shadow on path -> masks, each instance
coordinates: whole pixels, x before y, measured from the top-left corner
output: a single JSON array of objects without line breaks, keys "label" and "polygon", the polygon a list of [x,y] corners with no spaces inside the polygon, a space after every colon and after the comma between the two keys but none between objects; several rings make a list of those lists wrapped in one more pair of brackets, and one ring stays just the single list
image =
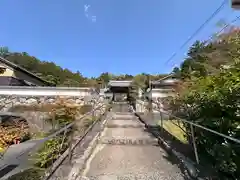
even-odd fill
[{"label": "shadow on path", "polygon": [[[160,145],[161,147],[166,150],[170,153],[172,153],[172,149],[174,149],[178,154],[179,152],[182,156],[186,158],[186,162],[185,165],[190,166],[196,167],[198,171],[198,175],[201,179],[212,180],[219,179],[213,169],[210,167],[205,163],[198,165],[195,164],[195,157],[192,145],[183,143],[163,128],[162,128],[158,125],[151,125],[149,124],[154,124],[153,121],[146,116],[141,114],[136,113],[137,117],[139,117],[139,120],[144,123],[146,127],[147,127],[145,131],[149,132],[153,137],[155,137],[163,139],[170,147],[170,149],[167,149],[161,142]],[[170,155],[166,157],[165,157],[168,161],[174,164],[177,164],[182,171],[182,172],[186,174],[186,169],[180,161],[174,155],[174,157]]]},{"label": "shadow on path", "polygon": [[183,143],[167,131],[159,126],[155,125],[156,126],[150,125],[146,130],[152,134],[154,136],[160,137],[166,141],[169,146],[178,152],[191,159],[194,160],[194,156],[192,148],[189,144],[185,144]]}]

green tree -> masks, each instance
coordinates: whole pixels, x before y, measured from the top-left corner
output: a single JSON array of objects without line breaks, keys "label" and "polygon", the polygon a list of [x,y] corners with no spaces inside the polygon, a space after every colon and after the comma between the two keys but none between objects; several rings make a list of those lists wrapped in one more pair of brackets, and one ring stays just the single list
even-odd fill
[{"label": "green tree", "polygon": [[22,55],[24,56],[28,56],[30,55],[26,52],[22,52]]},{"label": "green tree", "polygon": [[14,52],[9,52],[7,47],[2,47],[0,50],[2,54],[6,56],[7,60],[8,60],[20,66],[33,73],[50,82],[54,85],[61,86],[59,85],[66,86],[80,86],[84,83],[85,83],[87,78],[83,77],[81,73],[77,72],[75,73],[67,69],[64,69],[59,66],[58,66],[53,62],[41,61],[34,57],[29,55],[27,52],[20,53]]},{"label": "green tree", "polygon": [[[235,28],[223,33],[211,42],[205,43],[195,43],[190,49],[187,57],[180,67],[180,75],[183,81],[179,95],[172,101],[172,109],[175,114],[188,120],[229,136],[238,139],[240,138],[240,132],[239,128],[240,124],[240,115],[239,111],[240,103],[240,56],[239,52],[240,46],[240,30]],[[208,164],[210,165],[220,173],[218,178],[223,180],[240,179],[240,152],[239,145],[227,139],[225,139],[210,132],[205,131],[199,128],[195,128],[195,134],[198,151],[203,159],[208,160]]]},{"label": "green tree", "polygon": [[104,83],[108,83],[109,82],[111,78],[109,73],[107,72],[102,73],[99,77],[99,80],[103,81]]},{"label": "green tree", "polygon": [[181,76],[181,72],[179,68],[178,67],[174,67],[173,71],[171,72],[175,75],[172,75],[177,78],[180,78]]},{"label": "green tree", "polygon": [[9,50],[8,47],[0,47],[0,56],[5,57],[9,54]]}]

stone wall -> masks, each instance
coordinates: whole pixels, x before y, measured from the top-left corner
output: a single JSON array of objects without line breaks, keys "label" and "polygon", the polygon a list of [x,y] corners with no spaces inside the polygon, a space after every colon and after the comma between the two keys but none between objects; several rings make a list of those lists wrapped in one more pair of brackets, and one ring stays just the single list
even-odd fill
[{"label": "stone wall", "polygon": [[54,104],[58,102],[59,102],[60,99],[64,100],[65,103],[73,105],[80,106],[86,104],[104,103],[104,99],[100,97],[81,97],[61,96],[6,96],[0,95],[0,108],[1,112],[3,112],[12,111],[10,110],[17,106],[31,106],[45,104]]},{"label": "stone wall", "polygon": [[[47,132],[53,128],[52,126],[47,119],[51,118],[49,112],[45,112],[37,110],[31,107],[39,107],[39,105],[44,105],[49,104],[51,105],[56,104],[62,101],[63,101],[65,105],[74,106],[79,106],[79,107],[85,104],[93,105],[96,104],[101,105],[105,102],[103,98],[95,97],[74,97],[66,96],[62,97],[58,96],[11,96],[1,95],[0,98],[0,103],[1,117],[6,116],[14,116],[21,117],[27,120],[28,123],[32,131],[36,132],[37,131],[42,131]],[[95,112],[96,116],[103,112],[105,110],[104,107]]]}]

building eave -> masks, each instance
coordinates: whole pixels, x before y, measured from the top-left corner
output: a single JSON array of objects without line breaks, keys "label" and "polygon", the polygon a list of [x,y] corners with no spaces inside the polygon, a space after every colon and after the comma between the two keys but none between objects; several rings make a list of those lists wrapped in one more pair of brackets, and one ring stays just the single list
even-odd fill
[{"label": "building eave", "polygon": [[109,81],[108,86],[109,87],[130,87],[132,83],[132,81]]},{"label": "building eave", "polygon": [[44,80],[36,75],[21,67],[17,65],[2,57],[0,57],[0,62],[7,65],[8,66],[14,69],[15,70],[16,70],[28,75],[29,76],[36,79],[41,82],[45,84],[45,85],[52,86],[50,85],[54,85],[49,82]]}]

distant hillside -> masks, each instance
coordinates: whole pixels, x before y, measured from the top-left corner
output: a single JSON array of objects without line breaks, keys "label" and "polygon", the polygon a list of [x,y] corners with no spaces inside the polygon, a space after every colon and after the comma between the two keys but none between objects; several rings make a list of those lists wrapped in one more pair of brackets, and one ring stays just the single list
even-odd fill
[{"label": "distant hillside", "polygon": [[[104,72],[98,77],[89,78],[85,77],[78,71],[75,73],[69,70],[70,69],[65,69],[57,65],[53,62],[42,61],[32,56],[25,52],[20,53],[18,52],[10,52],[8,48],[6,47],[0,47],[0,55],[10,61],[16,64],[37,75],[47,81],[58,86],[70,86],[74,87],[91,86],[96,86],[99,84],[105,84],[110,80],[131,80],[135,79],[136,76],[138,81],[139,80],[146,79],[142,77],[147,77],[147,74],[144,74],[144,73],[134,76],[128,74],[116,75],[112,74],[108,72]],[[151,74],[151,79],[156,80],[164,76],[166,75],[158,75],[152,76]]]},{"label": "distant hillside", "polygon": [[75,73],[67,69],[64,69],[52,62],[41,61],[34,57],[29,55],[25,52],[21,53],[15,53],[9,52],[7,48],[1,48],[0,51],[1,51],[1,55],[4,57],[8,60],[18,65],[35,74],[47,81],[48,81],[58,86],[76,86],[74,87],[82,86],[91,85],[90,80],[87,78],[83,77],[83,75],[79,72]]}]

